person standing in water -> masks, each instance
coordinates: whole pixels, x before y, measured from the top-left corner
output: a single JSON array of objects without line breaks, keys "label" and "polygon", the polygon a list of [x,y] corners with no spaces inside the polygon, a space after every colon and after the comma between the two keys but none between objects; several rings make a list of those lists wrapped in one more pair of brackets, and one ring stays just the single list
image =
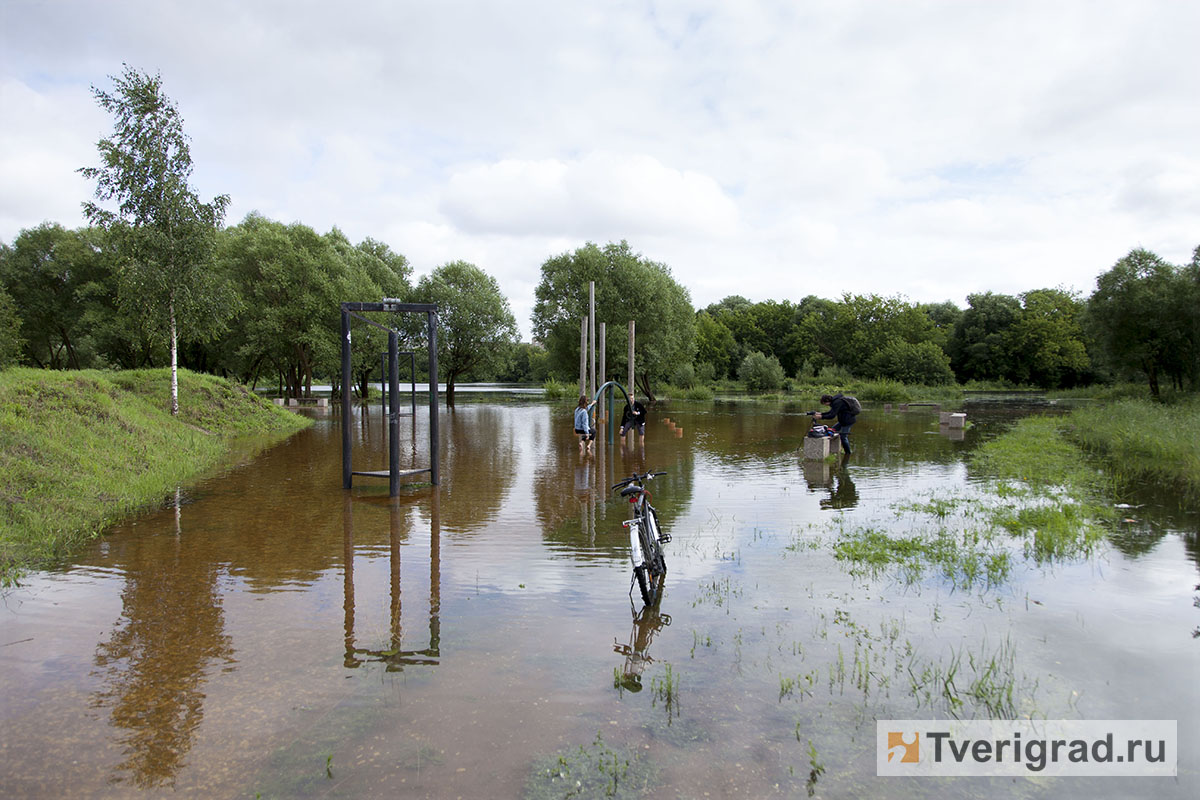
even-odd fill
[{"label": "person standing in water", "polygon": [[586,395],[581,395],[574,413],[574,432],[579,435],[580,452],[592,452],[592,443],[597,435],[591,421],[590,410],[595,403],[594,401],[589,402]]}]

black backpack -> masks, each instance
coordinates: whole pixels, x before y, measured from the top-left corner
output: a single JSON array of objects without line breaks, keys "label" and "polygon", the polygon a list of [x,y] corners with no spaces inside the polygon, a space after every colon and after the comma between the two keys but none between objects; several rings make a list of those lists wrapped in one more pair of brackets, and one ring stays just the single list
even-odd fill
[{"label": "black backpack", "polygon": [[849,411],[856,416],[862,413],[862,406],[859,400],[855,397],[846,395],[843,398]]}]

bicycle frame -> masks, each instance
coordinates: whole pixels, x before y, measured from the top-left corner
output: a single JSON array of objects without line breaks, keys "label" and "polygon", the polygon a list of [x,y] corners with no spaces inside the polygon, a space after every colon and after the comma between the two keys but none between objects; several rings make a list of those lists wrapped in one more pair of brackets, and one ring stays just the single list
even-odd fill
[{"label": "bicycle frame", "polygon": [[670,537],[662,534],[657,523],[655,511],[649,500],[651,495],[644,485],[644,481],[665,473],[648,473],[641,475],[634,473],[632,477],[619,482],[612,488],[621,490],[621,497],[627,497],[634,506],[634,517],[622,523],[629,529],[630,541],[630,555],[635,580],[639,586],[644,601],[649,605],[655,601],[666,567],[661,545],[669,541]]}]

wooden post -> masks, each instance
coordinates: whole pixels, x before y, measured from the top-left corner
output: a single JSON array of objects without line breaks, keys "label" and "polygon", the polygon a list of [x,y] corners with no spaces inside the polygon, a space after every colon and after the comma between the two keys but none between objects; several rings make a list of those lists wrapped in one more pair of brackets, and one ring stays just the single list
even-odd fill
[{"label": "wooden post", "polygon": [[588,396],[593,397],[598,387],[596,369],[596,331],[595,308],[595,281],[589,281],[589,338],[588,349],[590,360],[590,381],[588,385]]},{"label": "wooden post", "polygon": [[[606,381],[606,323],[600,321],[599,326],[599,365],[598,386],[603,386]],[[598,415],[603,416],[602,412],[604,408],[602,400],[598,409]],[[611,394],[611,388],[606,390],[606,394]]]},{"label": "wooden post", "polygon": [[635,377],[635,366],[634,362],[635,342],[635,321],[631,319],[628,323],[628,379],[627,390],[632,398],[636,395],[634,383]]},{"label": "wooden post", "polygon": [[587,382],[586,373],[587,351],[587,325],[588,321],[585,316],[581,321],[580,371],[579,374],[579,394],[583,395],[587,394],[586,389]]},{"label": "wooden post", "polygon": [[[635,373],[634,352],[635,354],[635,320],[628,320],[627,367],[628,380],[627,389],[631,403],[635,400],[636,394],[634,385]],[[631,426],[627,432],[628,442],[631,446],[634,439],[634,428]]]}]

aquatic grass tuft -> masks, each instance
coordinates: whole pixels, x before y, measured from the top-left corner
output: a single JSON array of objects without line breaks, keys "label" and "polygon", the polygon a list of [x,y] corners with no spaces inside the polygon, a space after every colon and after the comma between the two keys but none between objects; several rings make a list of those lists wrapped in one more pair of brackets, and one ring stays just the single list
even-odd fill
[{"label": "aquatic grass tuft", "polygon": [[615,798],[619,800],[643,797],[654,785],[655,771],[650,761],[607,747],[599,733],[589,746],[582,746],[534,762],[524,793],[525,800],[547,800],[565,798]]},{"label": "aquatic grass tuft", "polygon": [[884,530],[873,528],[859,528],[843,533],[833,546],[834,558],[852,564],[852,573],[867,574],[875,577],[892,568],[897,568],[906,582],[911,584],[921,580],[930,568],[937,568],[942,576],[957,586],[967,588],[980,583],[995,585],[1007,580],[1011,567],[1009,553],[987,538],[969,533],[959,534],[943,528],[907,536],[893,535]]}]

